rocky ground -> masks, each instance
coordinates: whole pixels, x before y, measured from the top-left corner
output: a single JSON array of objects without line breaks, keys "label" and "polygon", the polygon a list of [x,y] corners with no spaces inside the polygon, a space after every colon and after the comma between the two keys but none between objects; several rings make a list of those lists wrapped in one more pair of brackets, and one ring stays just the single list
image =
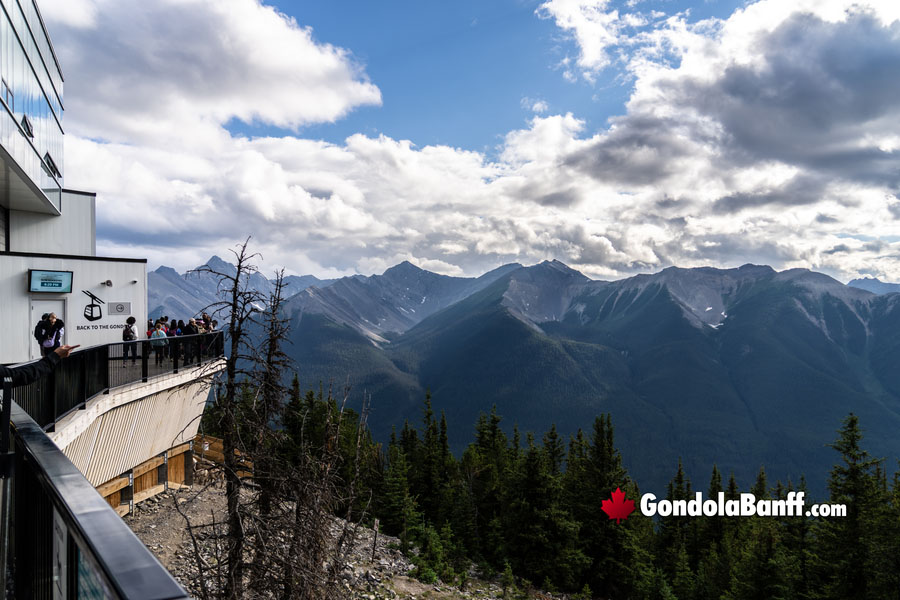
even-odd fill
[{"label": "rocky ground", "polygon": [[[224,483],[214,482],[205,486],[195,485],[193,489],[170,490],[145,501],[135,507],[134,513],[125,517],[126,523],[172,574],[192,595],[201,596],[193,543],[186,530],[184,513],[195,527],[224,519],[225,507]],[[412,564],[398,549],[399,539],[378,534],[373,558],[373,530],[359,527],[357,538],[341,576],[347,599],[356,600],[425,600],[440,600],[459,599],[478,600],[499,599],[503,597],[499,581],[487,581],[477,578],[474,569],[470,574],[469,580],[464,590],[441,583],[430,585],[406,576],[413,568]],[[216,553],[213,541],[204,535],[202,526],[197,535],[201,555],[208,564],[214,564]],[[563,595],[532,592],[525,594],[510,595],[509,598],[564,599]],[[335,531],[341,526],[335,523]]]}]

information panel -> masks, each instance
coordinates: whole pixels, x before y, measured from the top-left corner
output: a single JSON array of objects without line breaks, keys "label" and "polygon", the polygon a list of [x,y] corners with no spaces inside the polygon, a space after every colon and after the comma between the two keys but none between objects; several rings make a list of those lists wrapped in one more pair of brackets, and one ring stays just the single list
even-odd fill
[{"label": "information panel", "polygon": [[29,288],[29,292],[68,293],[72,293],[73,271],[67,271],[29,270],[28,276]]}]

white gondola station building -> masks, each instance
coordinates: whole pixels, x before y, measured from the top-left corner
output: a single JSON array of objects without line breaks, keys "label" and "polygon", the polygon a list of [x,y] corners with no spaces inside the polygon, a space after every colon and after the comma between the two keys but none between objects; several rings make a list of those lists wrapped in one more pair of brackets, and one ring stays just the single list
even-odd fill
[{"label": "white gondola station building", "polygon": [[0,364],[21,362],[40,357],[39,346],[32,333],[42,314],[53,312],[65,322],[64,343],[86,346],[121,340],[121,330],[128,316],[135,316],[140,327],[147,319],[146,259],[100,257],[96,256],[96,194],[67,189],[64,184],[63,131],[63,75],[39,11],[33,1],[0,0],[0,183]]}]

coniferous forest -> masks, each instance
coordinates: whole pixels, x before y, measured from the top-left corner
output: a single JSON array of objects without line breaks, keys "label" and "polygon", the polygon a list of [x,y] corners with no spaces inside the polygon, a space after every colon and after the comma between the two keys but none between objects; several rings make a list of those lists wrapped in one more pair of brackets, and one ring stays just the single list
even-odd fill
[{"label": "coniferous forest", "polygon": [[[368,506],[369,522],[378,517],[382,532],[397,536],[417,566],[412,575],[426,582],[440,581],[463,588],[472,565],[484,576],[498,576],[510,595],[533,588],[570,592],[584,598],[772,599],[783,598],[900,598],[900,471],[889,474],[889,464],[866,453],[861,424],[852,414],[836,426],[833,469],[827,475],[829,498],[806,498],[806,502],[845,503],[846,517],[645,517],[637,510],[619,524],[601,511],[601,504],[618,487],[637,502],[643,490],[629,476],[615,444],[614,426],[609,415],[601,415],[570,439],[562,439],[554,425],[541,434],[514,430],[509,436],[495,410],[474,422],[473,440],[460,457],[450,453],[446,420],[432,411],[430,397],[424,401],[422,423],[405,423],[393,433],[386,449],[365,436],[360,448],[353,414],[343,414],[347,428],[341,435],[344,477],[360,486],[358,514]],[[784,499],[790,491],[805,491],[805,481],[768,481],[763,466],[754,482],[740,482],[711,464],[708,480],[692,482],[678,463],[666,490],[645,490],[671,500],[692,499],[697,490],[714,499],[721,490],[729,500],[748,490],[758,498]],[[299,448],[298,441],[324,434],[324,423],[333,421],[339,405],[328,394],[309,392],[303,396],[295,379],[284,417],[286,452]]]},{"label": "coniferous forest", "polygon": [[[376,443],[367,428],[368,399],[364,396],[361,415],[348,408],[349,386],[339,402],[330,389],[303,393],[296,374],[291,386],[282,386],[288,362],[281,348],[289,326],[281,314],[281,273],[261,321],[265,343],[246,371],[239,362],[244,325],[254,316],[256,296],[240,290],[247,259],[245,243],[237,254],[237,273],[230,276],[232,344],[224,390],[204,414],[204,432],[223,436],[227,501],[227,575],[219,586],[227,599],[240,597],[246,583],[256,591],[271,583],[281,597],[338,598],[337,570],[351,523],[366,522],[395,537],[416,568],[409,574],[425,582],[439,581],[464,589],[472,570],[487,578],[498,577],[507,598],[536,589],[567,592],[581,598],[683,599],[900,599],[900,471],[896,462],[866,452],[861,421],[852,413],[836,424],[834,438],[820,441],[834,450],[831,472],[809,475],[827,483],[828,498],[810,498],[805,481],[769,481],[763,464],[753,482],[742,481],[710,464],[708,480],[692,482],[679,460],[665,489],[642,490],[626,471],[610,414],[600,414],[570,437],[562,437],[554,424],[542,432],[521,431],[505,422],[496,409],[477,417],[468,446],[460,453],[451,453],[447,419],[433,411],[430,394],[425,396],[420,421],[396,426],[386,447]],[[699,490],[708,498],[738,500],[742,492],[779,501],[804,491],[807,505],[822,501],[846,506],[846,515],[838,517],[643,516],[639,509],[616,521],[601,509],[618,489],[637,504],[643,490],[673,501],[690,501]],[[273,556],[271,541],[288,529],[292,533],[282,555]],[[325,535],[332,517],[342,517],[342,533],[334,544]],[[250,505],[241,498],[253,479]]]}]

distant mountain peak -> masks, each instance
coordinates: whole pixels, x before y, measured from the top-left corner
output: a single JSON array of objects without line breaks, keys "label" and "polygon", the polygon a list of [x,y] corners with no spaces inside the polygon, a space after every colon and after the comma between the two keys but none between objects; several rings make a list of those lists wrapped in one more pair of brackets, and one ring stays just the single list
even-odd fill
[{"label": "distant mountain peak", "polygon": [[775,273],[774,269],[768,265],[758,265],[751,263],[746,263],[738,268],[739,271],[757,271],[769,273]]},{"label": "distant mountain peak", "polygon": [[213,255],[205,264],[212,267],[228,265],[229,266],[234,266],[228,262],[221,258],[217,255]]},{"label": "distant mountain peak", "polygon": [[534,268],[550,269],[564,274],[570,276],[585,280],[590,279],[579,271],[570,267],[564,263],[554,258],[551,260],[545,260],[530,268]]},{"label": "distant mountain peak", "polygon": [[386,275],[389,273],[418,272],[426,271],[425,270],[413,264],[407,260],[405,260],[400,263],[385,270],[383,274]]},{"label": "distant mountain peak", "polygon": [[229,275],[235,274],[237,271],[236,266],[214,254],[207,262],[193,270],[195,271],[199,269],[205,270],[208,269],[213,272],[222,273]]},{"label": "distant mountain peak", "polygon": [[879,278],[868,276],[851,280],[847,285],[850,287],[861,289],[877,294],[884,294],[900,292],[900,283],[893,283],[881,281]]},{"label": "distant mountain peak", "polygon": [[154,272],[160,274],[160,275],[181,277],[173,268],[163,265],[159,266]]}]

